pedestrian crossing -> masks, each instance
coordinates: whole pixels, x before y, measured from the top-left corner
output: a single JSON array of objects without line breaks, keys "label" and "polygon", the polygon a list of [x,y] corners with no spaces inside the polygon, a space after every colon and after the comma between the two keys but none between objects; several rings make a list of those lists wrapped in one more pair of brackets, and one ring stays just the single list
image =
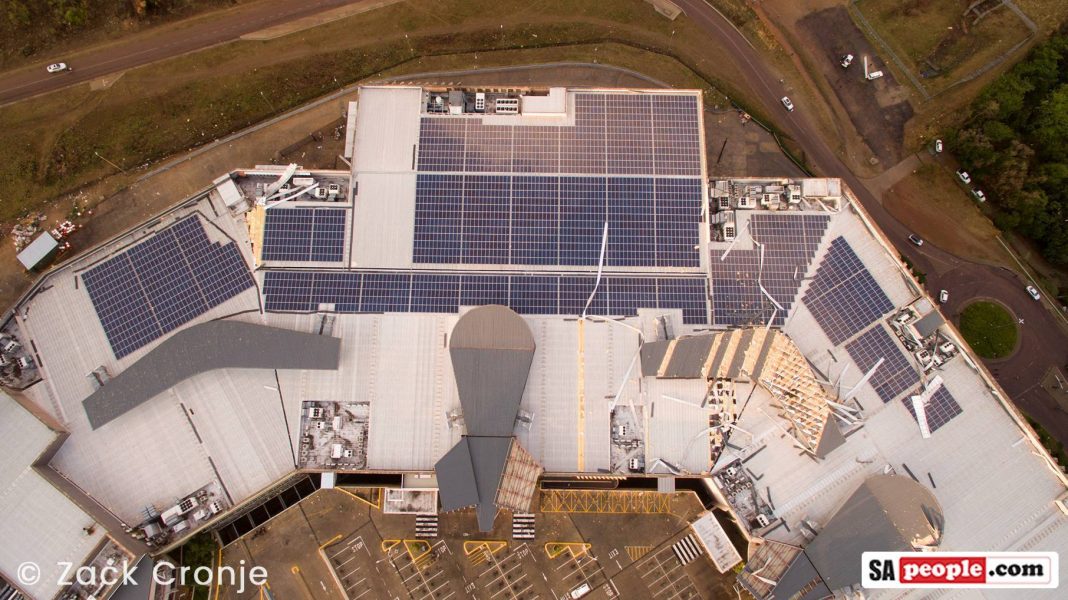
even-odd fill
[{"label": "pedestrian crossing", "polygon": [[703,554],[703,548],[696,540],[694,535],[690,534],[676,542],[671,548],[682,565],[688,564]]},{"label": "pedestrian crossing", "polygon": [[512,538],[519,540],[533,540],[535,537],[535,518],[534,514],[526,513],[517,513],[513,515],[512,524]]},{"label": "pedestrian crossing", "polygon": [[438,537],[438,515],[417,515],[416,522],[415,537],[421,539],[434,538]]}]

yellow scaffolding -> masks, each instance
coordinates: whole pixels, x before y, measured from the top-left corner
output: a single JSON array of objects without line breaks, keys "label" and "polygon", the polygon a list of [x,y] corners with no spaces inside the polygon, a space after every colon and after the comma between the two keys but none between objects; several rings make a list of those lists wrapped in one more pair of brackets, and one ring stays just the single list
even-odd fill
[{"label": "yellow scaffolding", "polygon": [[641,491],[595,490],[548,490],[542,489],[540,497],[540,512],[585,513],[606,513],[611,514],[636,513],[643,514],[666,513],[670,511],[670,495],[657,492]]}]

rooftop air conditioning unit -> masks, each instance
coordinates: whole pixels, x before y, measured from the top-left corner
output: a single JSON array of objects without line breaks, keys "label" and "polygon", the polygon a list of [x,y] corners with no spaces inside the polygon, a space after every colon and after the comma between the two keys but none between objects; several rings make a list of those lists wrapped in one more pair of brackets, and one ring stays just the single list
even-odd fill
[{"label": "rooftop air conditioning unit", "polygon": [[327,198],[327,189],[322,187],[317,187],[314,194],[316,198]]},{"label": "rooftop air conditioning unit", "polygon": [[479,92],[475,94],[475,103],[474,107],[475,111],[480,113],[485,112],[486,98],[485,93]]},{"label": "rooftop air conditioning unit", "polygon": [[751,196],[743,196],[738,198],[737,204],[737,208],[742,209],[750,209],[754,208],[755,204]]},{"label": "rooftop air conditioning unit", "polygon": [[500,114],[519,114],[519,100],[516,98],[498,98],[495,102],[495,113]]},{"label": "rooftop air conditioning unit", "polygon": [[718,208],[721,210],[726,210],[730,208],[730,201],[729,197],[720,197],[718,203]]},{"label": "rooftop air conditioning unit", "polygon": [[328,194],[334,196],[338,195],[340,192],[340,184],[329,184],[328,189]]},{"label": "rooftop air conditioning unit", "polygon": [[725,241],[733,241],[736,236],[736,227],[732,224],[723,226],[723,237]]},{"label": "rooftop air conditioning unit", "polygon": [[323,409],[318,407],[313,407],[310,412],[312,419],[318,419],[322,418],[323,414]]},{"label": "rooftop air conditioning unit", "polygon": [[764,193],[761,197],[760,205],[766,207],[771,206],[774,204],[778,204],[779,200],[778,195],[774,194]]},{"label": "rooftop air conditioning unit", "polygon": [[770,523],[770,522],[766,515],[762,514],[758,514],[756,518],[757,523],[760,528],[767,527]]}]

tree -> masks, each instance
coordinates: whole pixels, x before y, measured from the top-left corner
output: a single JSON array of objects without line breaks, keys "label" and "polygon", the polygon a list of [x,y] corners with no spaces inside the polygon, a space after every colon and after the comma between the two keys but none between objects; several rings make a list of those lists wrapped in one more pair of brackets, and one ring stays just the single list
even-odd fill
[{"label": "tree", "polygon": [[1032,126],[1031,136],[1041,156],[1056,161],[1068,161],[1068,84],[1062,84],[1042,102]]}]

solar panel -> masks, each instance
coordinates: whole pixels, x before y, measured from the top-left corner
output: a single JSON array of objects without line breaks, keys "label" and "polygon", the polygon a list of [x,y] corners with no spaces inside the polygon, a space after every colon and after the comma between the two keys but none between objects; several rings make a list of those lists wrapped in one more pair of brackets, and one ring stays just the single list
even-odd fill
[{"label": "solar panel", "polygon": [[416,167],[422,172],[495,172],[639,175],[700,176],[700,108],[698,98],[688,94],[626,94],[578,93],[574,96],[574,125],[544,126],[487,124],[482,117],[439,115],[422,117]]},{"label": "solar panel", "polygon": [[864,374],[882,357],[883,362],[868,381],[884,403],[889,402],[906,390],[920,382],[918,374],[906,356],[885,328],[880,324],[867,331],[846,345],[846,351]]},{"label": "solar panel", "polygon": [[190,268],[183,259],[176,239],[172,231],[166,230],[129,250],[128,255],[144,292],[165,334],[206,311],[208,306],[193,278]]},{"label": "solar panel", "polygon": [[827,254],[822,261],[809,288],[804,295],[804,303],[833,344],[838,345],[866,327],[893,309],[893,305],[844,238],[838,236],[831,244]]},{"label": "solar panel", "polygon": [[604,223],[609,222],[607,266],[697,267],[702,187],[699,180],[638,178],[419,174],[417,178],[413,261],[422,264],[502,264],[594,266],[599,259]]},{"label": "solar panel", "polygon": [[306,262],[310,261],[341,262],[343,255],[346,211],[342,209],[308,208],[274,208],[267,211],[264,226],[263,259],[267,261],[287,261]]},{"label": "solar panel", "polygon": [[[932,433],[936,431],[951,420],[962,413],[963,409],[944,385],[931,395],[925,407],[925,411],[929,428]],[[910,397],[919,394],[922,390],[916,389],[913,393],[903,397],[902,402],[909,411],[915,420],[916,414]]]},{"label": "solar panel", "polygon": [[115,356],[120,358],[161,336],[163,332],[136,277],[132,264],[126,254],[122,254],[103,263],[83,274],[82,278]]},{"label": "solar panel", "polygon": [[[748,235],[765,247],[762,267],[759,250],[732,249],[725,259],[715,256],[711,262],[713,313],[714,324],[727,326],[764,325],[774,315],[773,326],[782,326],[794,303],[800,286],[829,222],[828,215],[773,214],[751,214],[749,218]],[[772,303],[759,289],[757,278],[766,290],[786,311],[776,311]]]},{"label": "solar panel", "polygon": [[[594,276],[557,274],[533,275],[529,274],[495,275],[453,273],[365,272],[334,273],[299,271],[265,271],[263,290],[266,310],[274,312],[312,312],[320,309],[320,304],[335,304],[335,311],[343,313],[408,312],[456,313],[460,306],[507,305],[521,314],[542,315],[580,315],[597,280]],[[589,308],[589,314],[634,316],[639,308],[681,309],[685,324],[707,323],[706,289],[703,277],[626,277],[604,276]]]},{"label": "solar panel", "polygon": [[113,352],[120,359],[254,285],[247,266],[235,244],[220,245],[209,240],[198,217],[192,215],[157,233],[142,242],[83,273],[82,278]]}]

